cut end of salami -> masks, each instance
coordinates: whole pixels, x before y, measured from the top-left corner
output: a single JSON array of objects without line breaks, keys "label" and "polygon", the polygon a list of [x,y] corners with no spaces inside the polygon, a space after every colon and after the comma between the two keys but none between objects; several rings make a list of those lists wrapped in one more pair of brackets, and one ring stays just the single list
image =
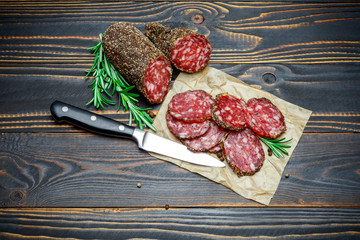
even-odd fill
[{"label": "cut end of salami", "polygon": [[177,40],[172,49],[170,58],[173,63],[175,67],[183,71],[191,73],[197,72],[204,68],[207,64],[210,59],[210,56],[212,51],[212,47],[208,40],[207,40],[205,36],[198,34],[190,34],[186,36]]},{"label": "cut end of salami", "polygon": [[168,112],[166,116],[167,124],[169,130],[179,139],[188,139],[198,137],[206,133],[208,130],[210,126],[210,120],[203,121],[198,123],[199,122],[190,123],[179,120],[173,117]]},{"label": "cut end of salami", "polygon": [[155,45],[158,48],[164,53],[166,57],[170,59],[174,66],[181,71],[192,73],[199,71],[205,67],[210,59],[212,48],[211,44],[205,36],[185,28],[172,28],[166,27],[158,23],[148,23],[145,28],[145,34]]},{"label": "cut end of salami", "polygon": [[246,126],[245,115],[244,111],[246,103],[241,99],[235,97],[231,95],[225,93],[217,95],[214,103],[212,109],[212,117],[218,124],[227,129],[237,131],[242,129]]},{"label": "cut end of salami", "polygon": [[271,103],[271,101],[265,98],[253,98],[247,101],[245,112],[245,118],[248,126],[257,134],[262,137],[267,138],[276,138],[280,136],[286,129],[285,121],[283,115],[280,111],[275,105]]},{"label": "cut end of salami", "polygon": [[164,99],[168,92],[170,87],[170,83],[172,72],[171,65],[169,61],[164,57],[160,57],[150,62],[146,69],[144,79],[145,90],[147,98],[150,103],[161,103]]},{"label": "cut end of salami", "polygon": [[265,156],[261,143],[257,136],[249,129],[245,128],[244,130],[238,131],[233,131],[228,134],[225,139],[222,145],[224,157],[228,163],[232,168],[236,174],[240,176],[251,175],[255,174],[260,169],[263,164]]},{"label": "cut end of salami", "polygon": [[211,118],[211,110],[213,102],[214,102],[212,96],[204,91],[200,90],[190,90],[185,92],[179,93],[173,96],[168,106],[169,113],[175,118],[187,122],[201,122]]}]

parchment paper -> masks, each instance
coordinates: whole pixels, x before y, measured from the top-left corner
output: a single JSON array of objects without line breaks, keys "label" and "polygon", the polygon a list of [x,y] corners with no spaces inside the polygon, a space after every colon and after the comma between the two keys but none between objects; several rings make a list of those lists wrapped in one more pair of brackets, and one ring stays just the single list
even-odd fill
[{"label": "parchment paper", "polygon": [[262,168],[252,176],[248,176],[238,177],[228,165],[224,168],[200,166],[184,162],[178,160],[152,153],[150,154],[156,157],[173,163],[192,172],[197,173],[211,180],[227,187],[243,197],[256,201],[262,204],[268,205],[275,193],[279,184],[284,169],[301,137],[306,124],[312,112],[281,99],[265,91],[254,88],[235,78],[219,70],[208,67],[200,72],[192,74],[180,73],[164,101],[158,113],[153,125],[157,128],[156,134],[180,143],[167,128],[165,116],[168,109],[168,105],[171,99],[175,94],[189,90],[201,89],[215,97],[217,94],[226,92],[237,97],[247,100],[254,97],[258,98],[265,97],[278,107],[283,114],[285,118],[287,129],[285,133],[280,137],[293,138],[291,142],[287,143],[292,147],[287,149],[289,155],[279,159],[274,156],[268,156],[267,151],[268,147],[262,143],[266,157]]}]

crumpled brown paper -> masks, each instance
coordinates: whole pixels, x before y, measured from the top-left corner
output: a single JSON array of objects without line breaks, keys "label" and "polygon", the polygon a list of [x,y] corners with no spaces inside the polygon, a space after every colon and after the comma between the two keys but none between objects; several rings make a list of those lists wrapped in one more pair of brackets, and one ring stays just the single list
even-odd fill
[{"label": "crumpled brown paper", "polygon": [[289,155],[279,159],[274,156],[268,156],[267,151],[267,147],[262,142],[266,156],[262,168],[252,176],[246,176],[238,177],[228,165],[224,168],[209,167],[196,165],[156,154],[150,153],[153,156],[173,163],[192,172],[197,173],[213,181],[221,184],[229,188],[238,194],[248,199],[251,199],[263,204],[268,205],[275,193],[279,184],[284,169],[302,134],[306,124],[312,112],[310,111],[285,101],[265,91],[254,88],[248,85],[236,78],[214,68],[207,67],[200,72],[192,74],[180,73],[164,101],[153,124],[157,129],[156,134],[180,143],[167,128],[165,116],[168,109],[168,105],[170,101],[175,94],[189,90],[201,89],[215,97],[217,94],[226,92],[243,99],[246,101],[251,98],[259,98],[263,97],[267,98],[280,109],[285,118],[287,129],[285,133],[280,137],[293,138],[291,142],[287,143],[292,147],[287,149]]}]

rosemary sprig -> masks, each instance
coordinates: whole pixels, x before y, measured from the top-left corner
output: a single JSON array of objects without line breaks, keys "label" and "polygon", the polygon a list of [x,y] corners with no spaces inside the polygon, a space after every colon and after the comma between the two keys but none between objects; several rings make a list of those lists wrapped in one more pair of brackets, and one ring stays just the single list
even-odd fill
[{"label": "rosemary sprig", "polygon": [[129,126],[134,121],[139,128],[143,130],[143,125],[148,127],[155,132],[156,128],[152,125],[153,121],[151,117],[145,112],[152,108],[141,108],[136,105],[138,101],[139,94],[132,93],[130,92],[135,86],[129,84],[107,59],[103,51],[102,44],[102,34],[99,34],[100,42],[94,46],[87,49],[92,51],[95,56],[93,65],[89,71],[86,71],[85,79],[90,76],[91,73],[94,78],[93,81],[88,85],[92,87],[93,97],[86,105],[92,104],[97,108],[101,108],[105,109],[108,105],[116,105],[115,101],[111,100],[116,92],[118,96],[118,106],[117,110],[118,112],[123,105],[124,110],[129,112]]},{"label": "rosemary sprig", "polygon": [[266,138],[259,137],[260,140],[268,146],[274,155],[278,158],[284,158],[284,157],[283,153],[287,155],[288,155],[288,153],[285,148],[289,148],[292,146],[284,144],[292,140],[292,138],[288,140],[285,140],[285,138],[278,139],[274,139]]}]

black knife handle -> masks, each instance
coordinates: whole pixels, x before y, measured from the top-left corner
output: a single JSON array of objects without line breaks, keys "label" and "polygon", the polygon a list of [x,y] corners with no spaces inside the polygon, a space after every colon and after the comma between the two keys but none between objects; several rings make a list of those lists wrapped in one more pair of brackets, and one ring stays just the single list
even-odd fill
[{"label": "black knife handle", "polygon": [[106,117],[91,112],[59,101],[52,102],[50,109],[51,113],[54,119],[59,122],[66,122],[70,124],[74,125],[91,132],[99,134],[108,136],[123,137],[131,138],[134,132],[135,128],[127,125]]}]

